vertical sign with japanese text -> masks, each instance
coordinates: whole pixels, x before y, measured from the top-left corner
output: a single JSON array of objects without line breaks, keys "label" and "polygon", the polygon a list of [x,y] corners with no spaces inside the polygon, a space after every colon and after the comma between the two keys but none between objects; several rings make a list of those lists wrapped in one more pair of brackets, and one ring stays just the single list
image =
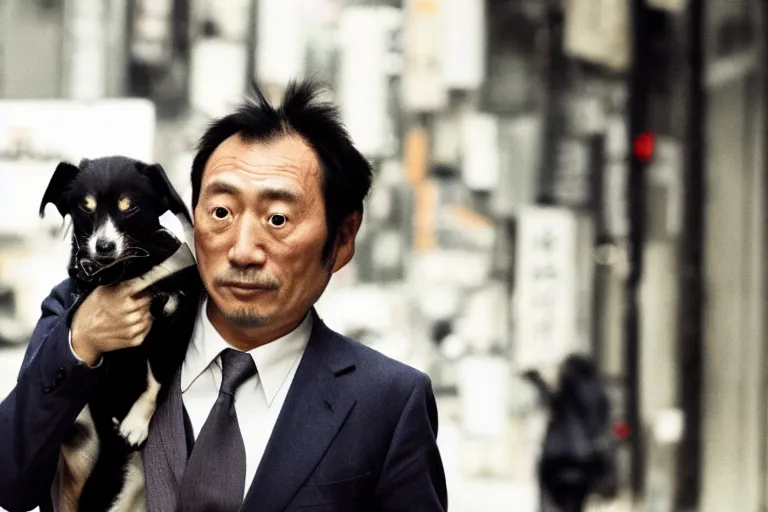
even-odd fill
[{"label": "vertical sign with japanese text", "polygon": [[565,355],[573,350],[576,343],[578,325],[576,300],[577,296],[577,219],[574,213],[564,208],[538,207],[530,207],[520,210],[516,262],[515,321],[515,363],[519,368],[538,367],[557,363]]}]

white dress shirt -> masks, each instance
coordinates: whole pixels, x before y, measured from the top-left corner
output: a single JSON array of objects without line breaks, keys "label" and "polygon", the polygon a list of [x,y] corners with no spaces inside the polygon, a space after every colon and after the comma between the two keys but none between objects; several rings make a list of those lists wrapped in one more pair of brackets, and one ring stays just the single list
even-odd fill
[{"label": "white dress shirt", "polygon": [[[282,337],[248,352],[253,357],[258,373],[240,386],[235,395],[235,408],[246,451],[245,497],[253,479],[309,339],[312,327],[312,315],[308,314],[301,324],[293,331]],[[231,348],[209,321],[206,310],[207,298],[202,301],[201,308],[182,368],[181,387],[183,402],[188,414],[194,434],[197,438],[218,396],[221,382],[221,362],[218,356],[225,348]]]}]

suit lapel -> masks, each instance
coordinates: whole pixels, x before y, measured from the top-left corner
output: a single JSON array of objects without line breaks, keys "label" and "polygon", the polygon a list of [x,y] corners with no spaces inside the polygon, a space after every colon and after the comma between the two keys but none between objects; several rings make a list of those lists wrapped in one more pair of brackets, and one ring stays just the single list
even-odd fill
[{"label": "suit lapel", "polygon": [[183,406],[180,383],[181,368],[175,376],[164,400],[159,401],[160,405],[151,422],[148,439],[143,451],[147,503],[149,511],[156,512],[174,511],[176,505],[178,488],[180,484],[186,464],[188,454],[183,419]]},{"label": "suit lapel", "polygon": [[249,491],[242,510],[254,509],[263,512],[274,512],[283,511],[317,465],[355,403],[355,399],[345,393],[336,380],[337,376],[354,368],[354,358],[346,344],[332,331],[328,329],[313,310],[313,329],[308,344]]}]

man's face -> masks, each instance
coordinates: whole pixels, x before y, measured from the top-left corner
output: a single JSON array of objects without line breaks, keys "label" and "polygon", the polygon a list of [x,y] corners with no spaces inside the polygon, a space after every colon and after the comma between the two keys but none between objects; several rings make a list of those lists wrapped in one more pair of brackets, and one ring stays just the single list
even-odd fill
[{"label": "man's face", "polygon": [[240,327],[269,327],[279,329],[297,324],[322,293],[332,273],[351,260],[359,219],[342,228],[337,248],[329,266],[323,266],[321,255],[327,232],[322,186],[322,172],[313,150],[299,136],[286,136],[271,142],[246,142],[236,135],[226,140],[213,152],[204,169],[199,200],[194,210],[196,252],[200,274],[215,309],[208,314],[219,314],[231,324]]}]

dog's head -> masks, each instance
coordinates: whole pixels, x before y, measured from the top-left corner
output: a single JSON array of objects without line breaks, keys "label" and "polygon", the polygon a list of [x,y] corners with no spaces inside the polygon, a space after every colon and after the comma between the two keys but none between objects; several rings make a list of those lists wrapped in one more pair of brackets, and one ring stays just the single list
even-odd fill
[{"label": "dog's head", "polygon": [[70,215],[73,227],[73,269],[81,279],[88,280],[97,273],[133,259],[150,256],[149,249],[158,240],[156,235],[162,228],[159,219],[167,210],[182,216],[191,224],[189,213],[159,164],[149,164],[124,157],[117,156],[88,160],[84,158],[77,167],[64,161],[58,165],[43,196],[39,211],[41,218],[48,203],[54,204],[62,216]]}]

